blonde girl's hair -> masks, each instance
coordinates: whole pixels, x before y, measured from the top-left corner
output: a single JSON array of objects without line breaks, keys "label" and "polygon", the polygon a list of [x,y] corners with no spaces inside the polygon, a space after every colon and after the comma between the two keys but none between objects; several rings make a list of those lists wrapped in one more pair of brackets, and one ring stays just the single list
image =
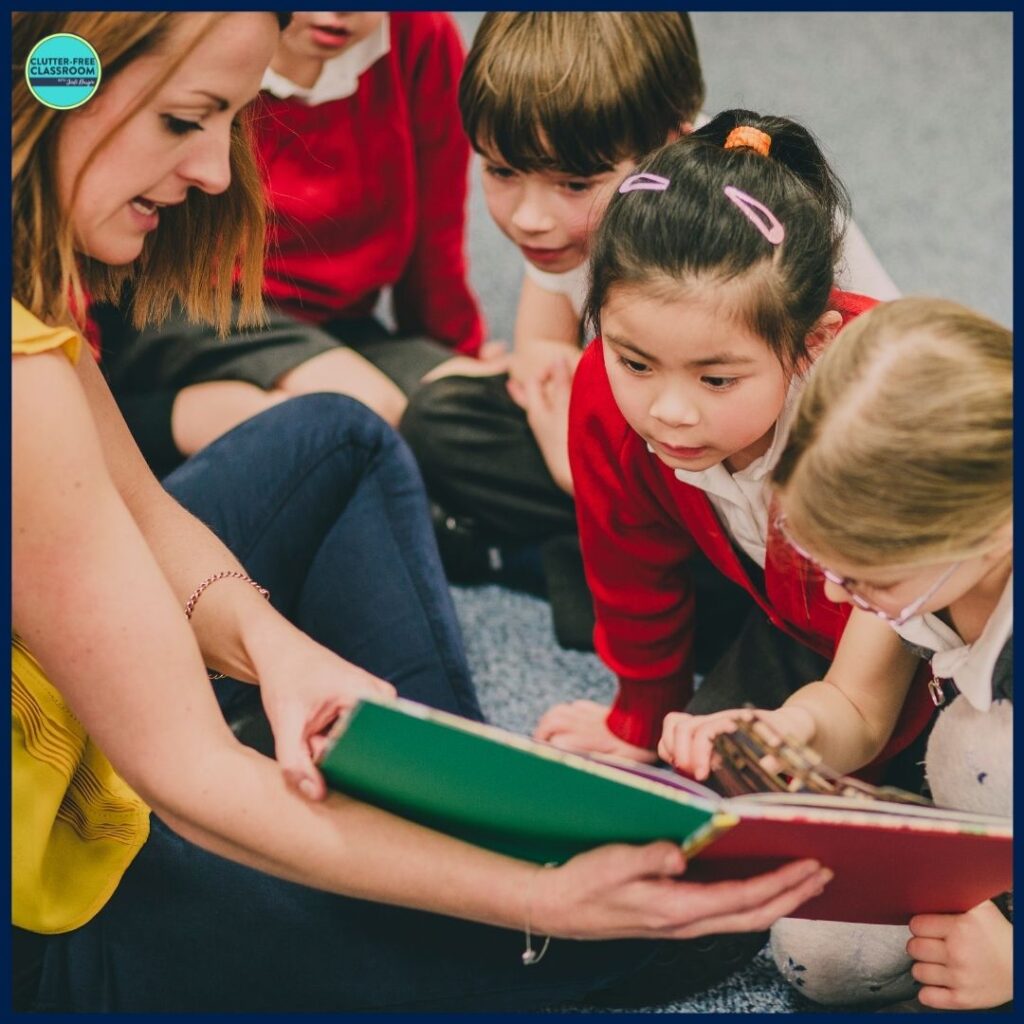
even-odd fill
[{"label": "blonde girl's hair", "polygon": [[834,554],[854,564],[875,567],[916,566],[980,554],[998,542],[994,534],[1012,518],[1012,334],[1008,329],[954,302],[925,298],[904,298],[876,307],[847,326],[814,366],[772,481],[779,492],[790,532],[817,552]]},{"label": "blonde girl's hair", "polygon": [[70,216],[59,207],[56,174],[57,139],[66,113],[45,107],[29,93],[24,66],[32,46],[47,35],[63,31],[84,37],[98,53],[102,69],[101,89],[133,60],[159,50],[173,28],[185,17],[198,21],[195,35],[167,58],[165,67],[89,157],[71,192],[77,191],[84,170],[124,124],[159,91],[194,46],[226,13],[184,14],[173,12],[64,12],[12,13],[12,295],[46,323],[81,326],[87,301],[119,301],[126,283],[133,285],[133,320],[138,327],[165,319],[177,300],[193,319],[215,323],[223,333],[231,323],[232,286],[237,286],[240,305],[239,323],[253,324],[261,321],[265,218],[261,179],[253,153],[248,116],[245,112],[232,127],[230,150],[231,183],[226,191],[213,197],[192,187],[184,204],[162,210],[159,227],[147,237],[140,257],[128,266],[109,266],[76,254]]},{"label": "blonde girl's hair", "polygon": [[683,12],[554,12],[489,12],[484,15],[470,49],[460,82],[459,101],[465,130],[474,148],[496,156],[522,172],[553,170],[587,176],[605,171],[624,158],[636,159],[665,142],[668,135],[698,115],[706,93],[690,14]]}]

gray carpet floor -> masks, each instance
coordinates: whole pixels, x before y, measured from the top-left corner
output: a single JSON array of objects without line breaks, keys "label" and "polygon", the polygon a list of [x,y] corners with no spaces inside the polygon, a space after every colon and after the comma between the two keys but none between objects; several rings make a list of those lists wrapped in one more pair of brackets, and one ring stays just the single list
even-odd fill
[{"label": "gray carpet floor", "polygon": [[[853,196],[855,217],[886,268],[904,293],[939,295],[961,301],[1005,324],[1012,324],[1012,16],[1008,13],[903,12],[845,13],[697,13],[693,17],[704,68],[709,113],[735,106],[790,116],[805,123],[823,144]],[[578,696],[607,701],[615,690],[612,678],[595,656],[560,650],[554,642],[547,603],[495,587],[453,589],[483,710],[494,723],[527,733],[550,703]],[[493,337],[510,339],[522,269],[518,253],[489,220],[475,172],[470,211],[471,280],[481,299]],[[712,990],[677,1004],[650,1008],[651,1012],[806,1012],[815,1008],[781,981],[765,953],[746,969]],[[456,16],[467,42],[473,35],[481,14],[460,12]]]}]

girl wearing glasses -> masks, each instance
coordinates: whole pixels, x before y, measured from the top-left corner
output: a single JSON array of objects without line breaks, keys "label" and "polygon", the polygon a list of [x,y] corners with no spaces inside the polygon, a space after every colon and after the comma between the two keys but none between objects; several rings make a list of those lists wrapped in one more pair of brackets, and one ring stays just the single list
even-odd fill
[{"label": "girl wearing glasses", "polygon": [[[903,299],[876,308],[846,330],[816,366],[799,405],[786,448],[773,474],[783,534],[796,554],[822,570],[827,597],[885,621],[911,652],[928,659],[941,712],[928,741],[925,768],[930,794],[939,805],[1006,816],[1012,813],[1012,335],[1008,330],[954,303],[927,299]],[[1012,926],[1006,898],[958,915],[918,915],[905,928],[885,929],[786,920],[772,931],[776,958],[785,976],[800,979],[800,991],[824,1002],[850,1003],[917,991],[917,1002],[933,1009],[962,1010],[996,1007],[1012,999]],[[804,686],[777,711],[762,713],[776,728],[812,743],[829,763],[847,770],[858,765],[848,754],[893,730],[900,701],[884,697],[889,680],[853,687],[850,679]],[[666,758],[701,777],[708,772],[713,734],[729,727],[735,711],[710,717],[669,716],[660,749]]]}]

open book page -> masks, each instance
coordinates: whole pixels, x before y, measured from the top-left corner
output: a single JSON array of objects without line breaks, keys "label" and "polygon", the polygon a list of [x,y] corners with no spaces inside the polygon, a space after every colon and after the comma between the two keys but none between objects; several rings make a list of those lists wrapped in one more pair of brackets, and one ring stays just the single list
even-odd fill
[{"label": "open book page", "polygon": [[610,766],[644,779],[676,789],[714,804],[720,804],[723,799],[721,794],[695,780],[667,768],[643,764],[609,755],[591,755],[590,759],[598,763]]},{"label": "open book page", "polygon": [[770,814],[773,807],[780,816],[791,815],[796,808],[816,812],[824,819],[831,815],[851,822],[856,820],[875,821],[880,817],[888,819],[900,819],[907,823],[928,823],[931,828],[946,823],[955,831],[970,830],[989,833],[1012,832],[1012,819],[941,807],[887,802],[883,800],[873,801],[828,794],[772,792],[751,794],[722,800],[722,807],[740,817]]},{"label": "open book page", "polygon": [[[717,806],[735,817],[770,815],[784,818],[791,816],[794,809],[799,808],[821,812],[822,821],[832,815],[851,822],[851,814],[858,815],[857,820],[874,821],[880,815],[895,818],[948,823],[953,830],[972,829],[987,831],[1013,829],[1009,819],[930,805],[887,801],[883,796],[873,800],[863,796],[847,796],[807,792],[757,792],[726,798],[697,781],[668,769],[605,756],[593,756],[591,760],[617,768],[632,775],[691,795]],[[779,810],[773,815],[770,810],[771,806]]]},{"label": "open book page", "polygon": [[769,793],[755,793],[725,799],[722,805],[738,812],[748,806],[777,805],[787,807],[813,807],[825,810],[850,811],[895,815],[928,820],[954,820],[986,827],[998,827],[1010,824],[1011,819],[936,805],[927,806],[890,802],[884,800],[866,801],[860,798],[802,792],[788,793],[773,792]]}]

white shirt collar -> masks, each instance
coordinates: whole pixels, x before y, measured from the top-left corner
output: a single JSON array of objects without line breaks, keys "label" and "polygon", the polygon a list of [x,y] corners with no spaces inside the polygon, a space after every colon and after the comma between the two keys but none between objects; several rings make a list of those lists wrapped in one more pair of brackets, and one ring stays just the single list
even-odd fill
[{"label": "white shirt collar", "polygon": [[896,628],[898,633],[913,644],[935,652],[931,660],[932,670],[936,677],[952,679],[967,701],[978,711],[987,711],[992,703],[992,680],[995,664],[1013,629],[1012,571],[1001,596],[977,641],[967,645],[952,628],[931,613],[919,616]]},{"label": "white shirt collar", "polygon": [[575,315],[581,316],[589,285],[589,260],[584,260],[581,264],[567,271],[551,272],[541,270],[528,261],[524,261],[526,274],[546,291],[565,296],[569,301]]},{"label": "white shirt collar", "polygon": [[741,471],[732,474],[720,463],[701,471],[673,470],[677,479],[705,492],[726,532],[735,543],[761,567],[766,566],[769,502],[768,475],[775,465],[783,449],[804,382],[801,377],[796,376],[791,382],[768,449]]},{"label": "white shirt collar", "polygon": [[390,50],[390,35],[389,18],[386,14],[375,30],[339,55],[324,62],[320,75],[312,88],[304,88],[268,67],[263,76],[261,88],[278,98],[286,99],[294,96],[311,106],[351,96],[357,91],[359,77]]}]

